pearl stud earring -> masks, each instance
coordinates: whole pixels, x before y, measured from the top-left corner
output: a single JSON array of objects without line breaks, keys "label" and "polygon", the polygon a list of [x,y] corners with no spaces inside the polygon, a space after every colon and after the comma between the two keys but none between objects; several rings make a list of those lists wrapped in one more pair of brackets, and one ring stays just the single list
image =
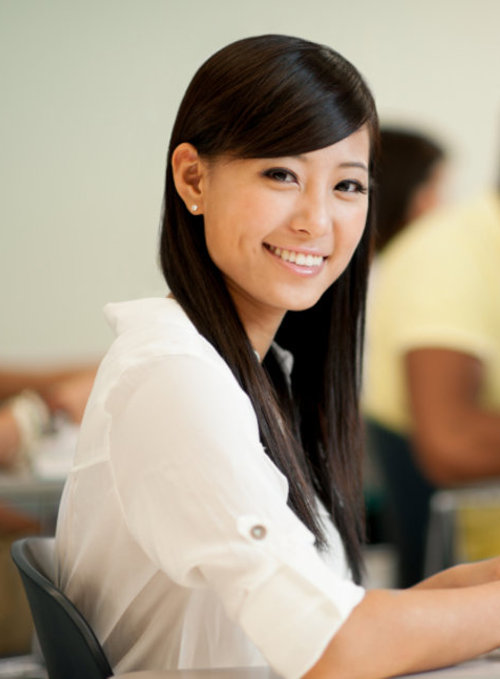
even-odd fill
[{"label": "pearl stud earring", "polygon": [[198,210],[198,206],[197,204],[193,204],[191,207],[192,211],[195,212]]}]

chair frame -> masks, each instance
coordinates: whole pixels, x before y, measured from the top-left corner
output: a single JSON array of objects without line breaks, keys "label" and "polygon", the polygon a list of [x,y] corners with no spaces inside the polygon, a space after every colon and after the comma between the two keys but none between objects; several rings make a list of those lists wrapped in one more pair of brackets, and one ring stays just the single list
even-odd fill
[{"label": "chair frame", "polygon": [[[78,679],[82,677],[106,679],[114,674],[101,646],[91,627],[77,608],[52,581],[49,572],[36,554],[42,551],[53,538],[41,537],[28,537],[16,541],[12,544],[11,551],[12,558],[20,574],[29,603],[38,639],[50,679]],[[88,666],[83,675],[81,661],[74,657],[72,649],[64,647],[64,641],[57,637],[58,627],[52,625],[54,614],[58,615],[60,624],[64,623],[69,635],[76,639],[85,656],[85,661]],[[44,600],[48,606],[43,605]]]}]

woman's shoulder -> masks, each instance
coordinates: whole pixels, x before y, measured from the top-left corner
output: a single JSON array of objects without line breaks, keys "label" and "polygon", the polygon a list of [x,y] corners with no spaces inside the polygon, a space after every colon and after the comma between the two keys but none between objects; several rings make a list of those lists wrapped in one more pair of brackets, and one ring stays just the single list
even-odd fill
[{"label": "woman's shoulder", "polygon": [[108,353],[112,358],[130,362],[154,360],[159,357],[179,354],[210,358],[224,365],[224,362],[211,344],[199,333],[182,308],[173,298],[149,298],[105,305],[104,312],[109,323],[116,334],[116,338]]},{"label": "woman's shoulder", "polygon": [[166,375],[170,372],[174,378],[199,383],[200,379],[224,385],[230,389],[240,389],[231,371],[224,360],[211,344],[200,334],[177,302],[170,298],[149,298],[110,304],[105,307],[105,315],[117,335],[101,364],[96,381],[101,387],[101,393],[105,397],[119,386],[121,391],[129,392],[138,384],[159,371]]}]

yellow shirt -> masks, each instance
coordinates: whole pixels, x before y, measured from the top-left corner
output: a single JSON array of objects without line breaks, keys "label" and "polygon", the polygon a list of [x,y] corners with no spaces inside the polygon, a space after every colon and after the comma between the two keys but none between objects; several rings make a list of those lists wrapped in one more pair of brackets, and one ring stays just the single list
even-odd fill
[{"label": "yellow shirt", "polygon": [[404,353],[419,347],[434,347],[447,348],[471,354],[480,359],[485,367],[485,382],[480,401],[484,407],[500,411],[500,200],[497,194],[489,193],[465,205],[433,213],[410,226],[393,241],[375,262],[368,306],[364,398],[365,413],[392,429],[404,433],[409,431],[410,423],[403,367]]}]

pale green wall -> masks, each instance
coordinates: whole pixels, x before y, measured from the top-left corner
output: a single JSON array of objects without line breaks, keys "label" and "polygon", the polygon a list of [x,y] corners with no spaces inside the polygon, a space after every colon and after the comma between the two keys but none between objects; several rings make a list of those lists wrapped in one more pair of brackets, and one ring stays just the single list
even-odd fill
[{"label": "pale green wall", "polygon": [[47,360],[99,355],[112,338],[99,310],[106,301],[165,292],[155,262],[166,145],[175,110],[190,77],[198,65],[217,48],[239,37],[266,32],[289,33],[328,43],[350,58],[363,72],[375,92],[382,118],[418,123],[443,136],[455,153],[455,196],[466,196],[493,180],[499,146],[498,123],[500,108],[500,3],[496,0],[362,0],[351,2],[336,0],[253,0],[247,3],[230,0],[0,0],[0,273],[0,359]]}]

